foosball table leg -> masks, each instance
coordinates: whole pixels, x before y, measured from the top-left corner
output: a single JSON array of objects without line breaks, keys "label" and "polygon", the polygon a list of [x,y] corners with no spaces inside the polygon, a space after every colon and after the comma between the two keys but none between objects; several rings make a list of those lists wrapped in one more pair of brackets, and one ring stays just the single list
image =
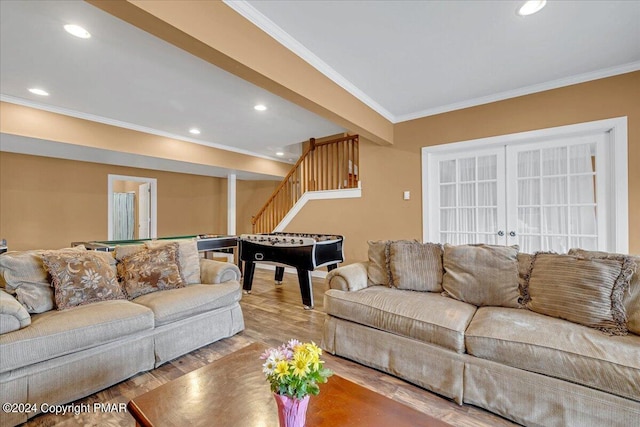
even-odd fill
[{"label": "foosball table leg", "polygon": [[285,270],[285,268],[280,266],[276,266],[275,271],[275,281],[276,285],[280,285],[282,283]]},{"label": "foosball table leg", "polygon": [[297,269],[298,276],[302,299],[303,305],[305,310],[313,309],[314,306],[311,273],[309,270]]},{"label": "foosball table leg", "polygon": [[245,293],[250,294],[252,287],[252,282],[255,270],[255,263],[248,261],[245,264],[245,270],[243,278],[243,289]]}]

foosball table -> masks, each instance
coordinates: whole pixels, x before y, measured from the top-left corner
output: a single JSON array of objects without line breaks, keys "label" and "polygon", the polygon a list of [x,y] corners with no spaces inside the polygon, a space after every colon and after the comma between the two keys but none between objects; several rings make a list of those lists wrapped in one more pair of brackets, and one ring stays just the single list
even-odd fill
[{"label": "foosball table", "polygon": [[239,237],[239,258],[244,264],[243,290],[250,294],[252,287],[252,282],[256,263],[276,264],[275,277],[276,284],[282,282],[285,266],[296,267],[304,309],[310,309],[314,307],[311,276],[311,271],[326,266],[330,271],[337,267],[339,263],[344,261],[343,246],[344,236],[320,234],[292,233],[270,233],[266,234],[244,234]]}]

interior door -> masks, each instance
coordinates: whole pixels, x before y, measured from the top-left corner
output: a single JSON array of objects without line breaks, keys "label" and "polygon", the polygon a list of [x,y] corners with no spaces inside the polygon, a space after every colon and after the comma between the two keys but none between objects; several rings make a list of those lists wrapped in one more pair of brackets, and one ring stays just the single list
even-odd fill
[{"label": "interior door", "polygon": [[138,239],[145,239],[150,238],[149,232],[150,228],[150,183],[144,183],[139,186],[138,209]]},{"label": "interior door", "polygon": [[504,200],[505,188],[504,147],[472,152],[456,153],[439,156],[435,160],[436,165],[432,179],[437,183],[434,204],[438,206],[430,222],[433,236],[438,236],[441,243],[461,244],[474,243],[505,244],[506,240],[504,228],[505,220]]}]

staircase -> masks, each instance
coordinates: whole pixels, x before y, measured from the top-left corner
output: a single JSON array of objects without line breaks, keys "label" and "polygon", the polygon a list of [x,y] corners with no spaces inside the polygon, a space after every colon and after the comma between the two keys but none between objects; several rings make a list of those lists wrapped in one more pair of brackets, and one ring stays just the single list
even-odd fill
[{"label": "staircase", "polygon": [[310,139],[308,145],[299,159],[262,208],[252,219],[253,233],[265,233],[272,232],[303,194],[309,191],[337,190],[341,189],[358,188],[359,183],[358,164],[359,154],[358,135],[339,138],[327,141],[317,142],[314,138]]}]

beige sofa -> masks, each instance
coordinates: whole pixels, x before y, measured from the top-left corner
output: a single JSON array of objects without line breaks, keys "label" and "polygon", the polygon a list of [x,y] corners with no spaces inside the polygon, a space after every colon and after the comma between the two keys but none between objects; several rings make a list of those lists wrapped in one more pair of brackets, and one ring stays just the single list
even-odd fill
[{"label": "beige sofa", "polygon": [[191,279],[187,286],[144,294],[133,299],[115,299],[89,303],[63,310],[54,309],[38,313],[28,313],[26,309],[43,311],[33,299],[40,292],[48,293],[51,300],[51,290],[43,287],[42,278],[47,277],[42,260],[42,251],[8,252],[0,256],[0,345],[0,399],[3,403],[28,404],[33,406],[14,405],[10,411],[0,411],[0,426],[15,425],[25,421],[48,407],[73,401],[108,387],[141,372],[155,368],[172,359],[220,339],[234,335],[245,328],[239,301],[241,297],[240,272],[233,264],[198,258],[191,260]]},{"label": "beige sofa", "polygon": [[[517,289],[521,297],[523,291],[535,292],[526,301],[521,298],[517,307],[478,305],[452,298],[450,292],[418,290],[400,289],[393,284],[376,284],[376,275],[381,269],[393,270],[388,247],[386,255],[373,255],[371,245],[369,261],[342,266],[328,274],[324,304],[327,316],[324,326],[322,346],[325,350],[397,376],[462,404],[479,406],[521,424],[531,426],[640,426],[640,317],[640,282],[637,271],[630,279],[623,296],[629,330],[626,335],[611,335],[591,327],[532,311],[533,305],[522,303],[541,300],[537,289],[526,284],[549,274],[563,279],[570,275],[565,268],[558,274],[538,260],[540,272],[534,276],[536,256],[517,254]],[[616,258],[611,254],[593,253],[572,250],[569,261],[584,269],[581,263],[596,262],[594,258]],[[448,271],[446,247],[440,266],[424,276],[424,282],[434,282],[439,267],[443,286],[446,285]],[[396,273],[407,280],[407,270],[421,270],[413,264],[397,262]],[[503,280],[501,274],[494,274],[495,281]],[[484,272],[492,277],[491,267]],[[578,298],[587,293],[579,291]]]}]

